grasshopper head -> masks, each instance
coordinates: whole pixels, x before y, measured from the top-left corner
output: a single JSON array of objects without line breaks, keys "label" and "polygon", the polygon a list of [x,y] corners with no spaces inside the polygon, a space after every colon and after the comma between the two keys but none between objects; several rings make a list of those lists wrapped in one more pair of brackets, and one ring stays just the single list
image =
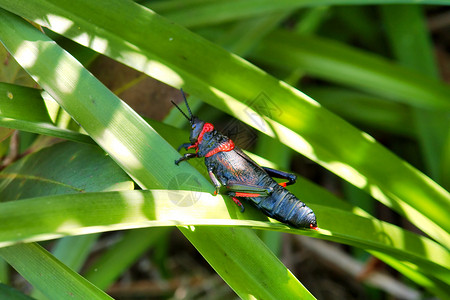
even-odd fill
[{"label": "grasshopper head", "polygon": [[191,131],[189,139],[192,144],[194,144],[197,142],[200,135],[203,130],[205,123],[205,122],[201,120],[194,116],[190,122],[191,124]]}]

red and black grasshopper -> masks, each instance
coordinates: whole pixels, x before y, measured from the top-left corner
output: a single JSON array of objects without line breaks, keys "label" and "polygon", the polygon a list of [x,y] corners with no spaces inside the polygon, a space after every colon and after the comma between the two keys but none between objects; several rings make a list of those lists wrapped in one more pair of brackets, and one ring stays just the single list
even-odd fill
[{"label": "red and black grasshopper", "polygon": [[[187,153],[175,162],[176,165],[187,159],[205,157],[205,163],[210,177],[216,188],[215,195],[223,185],[225,188],[224,194],[230,196],[237,205],[244,211],[244,207],[238,198],[242,198],[250,202],[270,217],[294,227],[317,229],[316,217],[312,210],[288,191],[285,187],[296,182],[296,175],[260,166],[244,153],[227,137],[215,130],[213,125],[200,120],[192,114],[183,91],[181,91],[189,113],[189,117],[172,101],[177,108],[189,121],[192,127],[190,135],[190,142],[180,145],[178,152],[181,148],[190,149],[195,149],[196,153]],[[288,182],[278,183],[271,177],[286,179]]]}]

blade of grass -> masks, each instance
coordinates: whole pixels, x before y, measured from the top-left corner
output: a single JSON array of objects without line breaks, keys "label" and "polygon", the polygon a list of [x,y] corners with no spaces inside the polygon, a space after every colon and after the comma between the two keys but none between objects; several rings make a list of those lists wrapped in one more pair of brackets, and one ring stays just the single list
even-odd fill
[{"label": "blade of grass", "polygon": [[216,43],[223,45],[225,49],[242,57],[245,57],[246,55],[265,35],[276,27],[291,14],[291,11],[281,11],[281,12],[265,15],[260,17],[242,21],[236,24],[224,34],[222,34],[216,39]]},{"label": "blade of grass", "polygon": [[84,277],[101,289],[105,290],[133,263],[152,245],[156,244],[161,237],[169,232],[169,227],[163,228],[145,228],[127,231],[119,242],[111,247],[99,258],[94,262],[84,274]]},{"label": "blade of grass", "polygon": [[[433,58],[434,56],[421,6],[413,6],[393,5],[391,6],[381,6],[381,14],[387,29],[386,31],[394,53],[398,60],[404,65],[411,68],[428,75],[432,78],[438,78],[438,71]],[[418,139],[421,145],[424,157],[431,175],[439,182],[442,178],[440,178],[442,165],[443,149],[445,146],[445,141],[449,139],[450,128],[448,126],[448,120],[449,112],[435,111],[430,111],[425,109],[413,108],[412,115],[415,121]],[[391,258],[386,258],[383,254],[377,253],[378,256],[412,280],[421,285],[442,298],[448,297],[448,292],[444,294],[445,285],[438,280],[417,274],[407,266],[398,266],[399,262],[397,262]],[[449,183],[444,182],[444,186],[449,186]]]},{"label": "blade of grass", "polygon": [[0,70],[0,82],[13,83],[23,86],[33,87],[35,84],[34,80],[26,72],[14,59],[5,48],[6,47],[0,46],[0,61],[2,62],[2,66]]},{"label": "blade of grass", "polygon": [[[205,193],[181,191],[155,190],[141,191],[134,191],[89,193],[48,196],[7,202],[0,204],[1,211],[5,213],[0,216],[0,245],[4,246],[23,241],[39,241],[67,235],[75,235],[124,229],[154,226],[168,226],[179,225],[195,232],[199,228],[210,228],[203,225],[248,226],[259,229],[269,229],[312,236],[363,248],[381,251],[405,262],[409,261],[419,266],[419,270],[450,283],[450,274],[447,268],[450,264],[450,255],[446,249],[430,239],[417,235],[371,217],[358,216],[353,213],[316,204],[310,204],[318,215],[322,216],[322,229],[318,231],[297,230],[280,223],[243,220],[237,220],[236,217],[246,218],[246,213],[237,215],[228,211],[221,197]],[[179,197],[194,197],[195,201],[191,206],[179,206]],[[212,236],[199,235],[204,243],[208,243]],[[236,228],[228,228],[230,233],[237,239]],[[240,244],[235,244],[225,250],[236,251]],[[219,266],[227,261],[219,261]],[[354,229],[350,234],[348,228]],[[258,254],[265,256],[264,251]],[[226,240],[222,237],[222,243]]]},{"label": "blade of grass", "polygon": [[94,234],[83,236],[77,236],[73,237],[69,236],[59,240],[53,249],[52,253],[57,259],[76,272],[80,271],[87,258],[90,253],[92,247],[97,240],[100,235]]},{"label": "blade of grass", "polygon": [[353,123],[361,124],[370,128],[383,130],[395,134],[407,136],[413,138],[415,133],[410,125],[412,121],[411,110],[409,106],[399,103],[394,102],[369,94],[344,88],[334,87],[314,87],[304,90],[307,94],[319,100],[322,105]]},{"label": "blade of grass", "polygon": [[264,39],[250,56],[255,60],[278,67],[283,67],[289,70],[300,67],[309,74],[324,79],[362,89],[389,99],[414,106],[432,109],[450,110],[450,103],[447,96],[450,92],[450,87],[434,79],[396,64],[386,59],[369,54],[334,41],[312,36],[303,36],[283,30],[279,30],[270,34]]},{"label": "blade of grass", "polygon": [[403,262],[384,253],[377,251],[370,250],[368,252],[377,257],[417,284],[424,287],[432,293],[437,296],[443,299],[447,298],[450,293],[450,286],[447,284],[436,278],[432,275],[419,272],[417,272],[417,266],[413,265],[408,262]]},{"label": "blade of grass", "polygon": [[32,298],[7,285],[0,283],[0,296],[2,299],[15,300],[32,300],[35,298]]},{"label": "blade of grass", "polygon": [[0,112],[2,116],[13,119],[18,119],[36,122],[51,122],[51,121],[46,108],[42,100],[41,91],[37,89],[25,87],[17,85],[0,82],[0,105],[1,109]]},{"label": "blade of grass", "polygon": [[41,90],[5,83],[0,83],[0,126],[46,135],[87,143],[93,143],[92,139],[85,135],[79,133],[55,126],[51,121],[44,102],[42,101]]},{"label": "blade of grass", "polygon": [[[286,294],[295,295],[299,299],[305,299],[314,298],[306,289],[302,289],[297,286],[293,280],[295,278],[289,270],[282,265],[267,267],[267,260],[278,260],[275,256],[263,242],[256,252],[254,245],[262,242],[256,235],[246,237],[235,232],[235,228],[228,229],[221,227],[216,227],[217,235],[211,236],[207,227],[196,227],[181,227],[180,230],[188,237],[189,241],[195,245],[202,245],[197,248],[199,251],[213,267],[218,272],[222,269],[229,269],[232,274],[239,274],[239,272],[246,272],[250,277],[256,274],[260,284],[263,286],[268,286],[273,285],[273,281],[277,282],[279,288]],[[255,296],[255,291],[250,285],[244,285],[242,293],[246,298],[253,299],[261,297],[261,299],[281,299],[273,296],[273,294],[266,290],[261,291],[258,296]],[[226,241],[232,243],[226,250],[221,246]],[[214,263],[210,261],[211,257],[222,257]],[[246,265],[251,269],[243,269],[237,267],[242,265]],[[234,263],[229,267],[231,257]],[[269,255],[261,255],[260,250]],[[189,234],[195,231],[196,235]],[[203,238],[207,234],[207,239]],[[237,246],[242,245],[243,247]]]},{"label": "blade of grass", "polygon": [[25,121],[18,120],[9,118],[0,117],[0,126],[8,128],[16,129],[38,134],[46,135],[68,140],[80,142],[88,144],[92,144],[93,140],[89,136],[70,130],[60,128],[48,123],[40,123]]},{"label": "blade of grass", "polygon": [[7,263],[2,259],[0,259],[0,283],[5,283],[5,284],[9,282],[9,274],[8,269],[9,267]]},{"label": "blade of grass", "polygon": [[[188,27],[209,26],[215,24],[228,22],[230,21],[268,14],[288,9],[294,10],[301,7],[307,7],[329,5],[364,5],[401,3],[410,4],[418,4],[413,0],[314,0],[281,0],[277,1],[263,0],[235,0],[223,2],[224,1],[206,1],[199,4],[195,3],[190,7],[184,7],[183,3],[184,1],[173,1],[168,5],[155,5],[155,10],[159,12],[163,12],[167,10],[164,15],[182,25]],[[422,4],[448,4],[447,0],[426,0],[419,2]],[[183,5],[179,9],[175,9],[169,10],[177,4]],[[148,7],[153,8],[152,3]]]},{"label": "blade of grass", "polygon": [[[73,236],[68,236],[58,240],[52,250],[52,255],[63,264],[67,267],[78,273],[85,262],[90,252],[93,245],[97,240],[100,234],[89,234],[91,235]],[[30,294],[30,295],[37,299],[46,299],[40,289],[39,290],[40,286],[36,287]],[[57,294],[52,296],[56,298],[61,296]],[[56,276],[57,273],[54,269],[53,272]]]},{"label": "blade of grass", "polygon": [[[46,282],[40,286],[40,291],[44,293],[50,299],[56,299],[55,295],[59,295],[57,299],[72,299],[74,298],[85,299],[89,297],[88,299],[113,299],[75,272],[60,262],[53,256],[40,246],[34,243],[32,244],[20,244],[8,247],[2,249],[0,256],[7,260],[24,277],[31,282]],[[39,269],[39,272],[34,271]]]},{"label": "blade of grass", "polygon": [[[129,190],[134,188],[134,184],[122,170],[116,166],[112,160],[102,151],[98,148],[92,145],[64,142],[41,150],[25,157],[4,169],[0,174],[0,197],[1,201],[7,201],[52,194],[75,193],[94,191]],[[67,167],[70,167],[73,173],[67,172]],[[95,183],[91,178],[96,178]]]},{"label": "blade of grass", "polygon": [[[381,7],[382,16],[386,25],[386,31],[393,50],[400,63],[410,68],[427,75],[432,78],[438,78],[439,74],[434,59],[434,53],[432,48],[431,41],[421,7],[417,6],[411,6],[394,5]],[[442,169],[447,168],[442,162],[443,152],[446,142],[450,142],[449,111],[433,111],[424,109],[414,108],[413,113],[418,139],[422,148],[423,156],[428,168],[429,172],[437,182],[441,182]],[[450,187],[450,182],[443,182],[443,187]]]}]

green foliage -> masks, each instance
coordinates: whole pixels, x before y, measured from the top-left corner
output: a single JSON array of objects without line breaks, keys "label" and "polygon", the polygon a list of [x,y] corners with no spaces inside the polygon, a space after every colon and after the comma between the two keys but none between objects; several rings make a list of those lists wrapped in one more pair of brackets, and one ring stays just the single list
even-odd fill
[{"label": "green foliage", "polygon": [[[315,299],[250,228],[301,234],[354,246],[370,252],[437,296],[444,298],[450,296],[450,249],[449,193],[437,183],[448,187],[444,169],[448,169],[448,124],[450,87],[425,70],[433,61],[427,61],[425,66],[407,66],[416,60],[406,45],[392,43],[403,66],[373,53],[368,53],[325,38],[279,29],[283,20],[294,15],[298,8],[312,6],[314,1],[163,1],[149,4],[157,13],[133,2],[114,0],[105,5],[103,1],[1,0],[0,5],[0,40],[11,55],[45,92],[9,83],[0,83],[0,126],[73,141],[50,146],[38,139],[36,143],[47,147],[10,164],[0,174],[0,255],[37,289],[33,296],[61,299],[77,296],[88,299],[109,298],[101,289],[106,289],[130,264],[168,232],[167,226],[176,226],[242,299]],[[275,151],[288,147],[316,162],[399,213],[429,236],[424,237],[375,218],[368,213],[341,200],[303,179],[291,190],[316,212],[320,231],[297,230],[270,220],[251,207],[243,214],[225,197],[211,195],[213,187],[201,173],[186,162],[177,167],[173,163],[179,155],[174,148],[186,140],[189,133],[151,120],[147,122],[101,83],[75,57],[93,57],[79,53],[76,47],[67,52],[48,35],[33,27],[26,19],[170,85],[184,90],[266,134]],[[388,150],[370,136],[330,111],[328,107],[356,122],[421,140],[434,181]],[[98,236],[88,234],[112,231],[133,228],[82,276],[70,269],[80,270]],[[347,87],[311,87],[311,95],[324,99],[323,106],[296,89],[297,79],[304,74]],[[83,129],[79,132],[62,126],[52,107],[64,109]],[[266,67],[269,71],[289,79],[293,86],[276,78],[240,57],[223,49],[220,44]],[[247,103],[260,97],[267,99],[282,113],[275,114]],[[385,6],[383,10],[386,23],[397,29],[405,20],[393,20],[397,7]],[[407,19],[419,32],[424,26],[419,7],[414,7]],[[52,255],[35,243],[63,236]],[[313,4],[365,4],[369,1],[317,1]],[[325,14],[314,14],[314,25],[297,28],[316,28]],[[392,41],[402,40],[401,33],[392,29]],[[414,1],[380,1],[371,4],[410,3]],[[425,35],[415,46],[427,48]],[[429,127],[427,121],[436,114],[440,115]],[[246,36],[246,42],[232,42],[239,36]],[[416,121],[420,134],[408,125]],[[424,4],[439,4],[445,1],[423,1]],[[133,192],[133,181],[143,190]],[[358,116],[349,113],[356,105]],[[190,31],[182,26],[194,28],[199,34]],[[200,33],[210,37],[213,42],[201,37]],[[188,205],[179,205],[180,201],[190,201]],[[234,22],[230,28],[225,22]]]}]

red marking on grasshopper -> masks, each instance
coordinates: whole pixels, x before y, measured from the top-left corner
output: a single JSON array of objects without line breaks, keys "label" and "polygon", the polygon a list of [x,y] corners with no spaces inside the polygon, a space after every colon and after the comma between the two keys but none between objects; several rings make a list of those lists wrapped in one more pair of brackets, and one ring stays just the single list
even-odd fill
[{"label": "red marking on grasshopper", "polygon": [[198,150],[198,146],[201,142],[203,138],[203,136],[206,132],[210,132],[210,131],[214,130],[214,126],[210,123],[205,123],[200,134],[199,135],[196,143],[188,147],[187,149],[192,149],[192,148],[196,149],[197,152]]},{"label": "red marking on grasshopper", "polygon": [[235,146],[234,142],[232,140],[228,140],[227,142],[221,144],[217,147],[210,151],[205,155],[205,157],[209,157],[219,152],[227,152],[233,150]]}]

